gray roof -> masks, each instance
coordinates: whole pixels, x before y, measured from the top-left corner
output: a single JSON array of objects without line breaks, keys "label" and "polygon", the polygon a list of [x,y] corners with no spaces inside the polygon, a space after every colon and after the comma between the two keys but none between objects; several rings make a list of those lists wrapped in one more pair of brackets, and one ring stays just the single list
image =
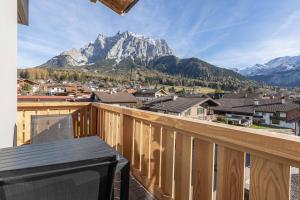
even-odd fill
[{"label": "gray roof", "polygon": [[181,113],[184,111],[197,104],[201,104],[207,102],[207,101],[211,101],[213,104],[217,105],[219,104],[210,98],[188,98],[178,97],[176,100],[165,102],[160,103],[156,104],[150,108],[150,110],[159,111],[157,110],[163,111],[177,113]]},{"label": "gray roof", "polygon": [[255,110],[258,112],[286,112],[300,108],[298,107],[300,106],[294,103],[281,103],[279,104],[263,105],[259,106],[261,105],[255,107]]},{"label": "gray roof", "polygon": [[133,94],[136,96],[152,96],[156,94],[157,92],[161,92],[165,94],[167,94],[167,92],[165,90],[161,89],[141,89],[137,91]]},{"label": "gray roof", "polygon": [[137,100],[133,95],[126,92],[118,92],[114,93],[102,92],[94,92],[95,95],[99,98],[101,102],[106,103],[137,103]]},{"label": "gray roof", "polygon": [[[289,112],[295,110],[297,111],[299,109],[299,105],[293,102],[289,101],[285,102],[287,103],[282,103],[282,99],[262,99],[256,100],[259,102],[257,106],[254,103],[255,99],[249,98],[250,99],[245,98],[247,99],[223,99],[217,100],[221,105],[212,109],[216,110],[214,111],[228,112],[235,113],[254,114],[254,112],[268,112],[272,113],[277,112]],[[295,116],[296,118],[296,114],[298,116],[296,112]]]},{"label": "gray roof", "polygon": [[144,103],[144,105],[153,105],[159,103],[161,103],[166,101],[170,101],[175,97],[171,96],[163,96],[161,97],[155,98],[154,100],[150,101]]}]

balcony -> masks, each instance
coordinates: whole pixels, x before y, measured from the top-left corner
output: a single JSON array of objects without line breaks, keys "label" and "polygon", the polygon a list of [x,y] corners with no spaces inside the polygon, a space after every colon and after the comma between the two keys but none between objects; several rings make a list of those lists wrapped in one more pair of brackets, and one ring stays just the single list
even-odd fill
[{"label": "balcony", "polygon": [[131,163],[131,175],[159,200],[186,200],[190,199],[205,200],[211,199],[224,200],[240,200],[244,199],[259,200],[282,200],[297,199],[299,176],[291,176],[291,166],[295,172],[300,166],[300,139],[295,136],[284,135],[273,133],[267,133],[255,130],[203,121],[186,119],[174,116],[111,105],[92,103],[18,103],[18,114],[17,133],[15,138],[17,145],[22,145],[30,142],[30,121],[32,115],[72,114],[75,138],[85,137],[97,135],[114,148],[124,155]]}]

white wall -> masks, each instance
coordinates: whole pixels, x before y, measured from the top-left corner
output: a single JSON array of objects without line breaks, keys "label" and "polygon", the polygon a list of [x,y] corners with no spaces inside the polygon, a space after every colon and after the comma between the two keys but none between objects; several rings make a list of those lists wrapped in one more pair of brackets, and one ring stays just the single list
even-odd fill
[{"label": "white wall", "polygon": [[0,43],[1,47],[0,50],[0,85],[2,86],[0,102],[1,109],[0,120],[0,148],[13,146],[14,127],[16,122],[17,108],[17,54],[17,0],[1,0],[0,13]]}]

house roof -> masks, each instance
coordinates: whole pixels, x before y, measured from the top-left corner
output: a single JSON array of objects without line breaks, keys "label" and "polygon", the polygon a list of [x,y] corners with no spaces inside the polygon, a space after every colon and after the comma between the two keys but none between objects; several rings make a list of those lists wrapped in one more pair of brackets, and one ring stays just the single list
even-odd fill
[{"label": "house roof", "polygon": [[290,122],[296,121],[300,121],[300,111],[298,110],[294,110],[287,113],[287,121]]},{"label": "house roof", "polygon": [[250,114],[250,115],[254,114],[254,107],[252,106],[235,107],[230,107],[216,106],[218,107],[214,107],[213,110],[215,111],[228,112],[242,114]]},{"label": "house roof", "polygon": [[157,110],[176,113],[181,113],[184,111],[197,104],[201,104],[205,103],[209,101],[216,105],[218,105],[219,104],[210,98],[188,98],[178,97],[176,100],[164,102],[156,104],[149,109],[153,110]]},{"label": "house roof", "polygon": [[133,95],[126,92],[118,92],[114,93],[102,92],[94,92],[95,95],[99,98],[101,102],[106,103],[137,103],[137,100]]},{"label": "house roof", "polygon": [[276,103],[278,104],[263,105],[255,106],[255,111],[260,112],[272,112],[270,113],[277,112],[286,112],[299,109],[299,105],[298,105],[294,103]]},{"label": "house roof", "polygon": [[175,97],[171,96],[163,96],[161,97],[155,98],[154,100],[150,101],[144,103],[144,105],[153,105],[158,103],[167,102],[165,101],[170,101]]},{"label": "house roof", "polygon": [[[125,13],[129,12],[129,10],[139,1],[137,0],[99,0],[100,2],[101,2],[108,7],[117,13],[121,15]],[[92,2],[96,3],[98,0],[90,0]]]},{"label": "house roof", "polygon": [[[245,98],[247,99],[223,99],[217,100],[221,105],[212,109],[216,110],[214,111],[230,112],[235,113],[254,114],[254,112],[268,112],[272,113],[277,112],[289,112],[294,110],[298,111],[300,106],[297,104],[291,101],[287,101],[283,104],[281,99],[258,99],[260,100],[253,99],[249,99]],[[253,102],[258,101],[258,105],[257,105]]]},{"label": "house roof", "polygon": [[74,101],[74,97],[66,96],[19,96],[17,97],[18,101]]},{"label": "house roof", "polygon": [[161,91],[164,93],[166,93],[164,90],[160,89],[141,89],[137,91],[133,94],[136,95],[153,95],[158,92]]}]

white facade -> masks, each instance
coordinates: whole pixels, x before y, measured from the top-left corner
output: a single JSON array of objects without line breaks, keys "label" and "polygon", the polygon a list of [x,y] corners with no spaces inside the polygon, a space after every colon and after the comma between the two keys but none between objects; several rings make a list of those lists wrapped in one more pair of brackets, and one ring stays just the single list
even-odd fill
[{"label": "white facade", "polygon": [[52,95],[58,93],[63,93],[67,90],[66,89],[65,87],[49,87],[47,91],[48,93],[48,94]]},{"label": "white facade", "polygon": [[1,129],[0,138],[0,148],[9,147],[13,146],[14,130],[15,125],[17,118],[17,0],[2,0],[0,8],[0,42],[1,46],[0,53],[1,67],[0,80],[0,84],[7,87],[2,87],[2,93],[4,94],[0,100],[1,110],[2,114],[1,115],[0,131]]},{"label": "white facade", "polygon": [[[286,122],[286,121],[281,119],[277,120],[278,122],[279,123],[275,123],[272,121],[272,117],[275,115],[273,113],[257,112],[256,114],[260,116],[262,116],[264,122],[263,124],[276,127],[284,128],[293,129],[298,136],[299,134],[299,123],[297,122]],[[280,118],[286,118],[287,116],[287,114],[283,112],[282,112],[280,113],[279,114]]]}]

